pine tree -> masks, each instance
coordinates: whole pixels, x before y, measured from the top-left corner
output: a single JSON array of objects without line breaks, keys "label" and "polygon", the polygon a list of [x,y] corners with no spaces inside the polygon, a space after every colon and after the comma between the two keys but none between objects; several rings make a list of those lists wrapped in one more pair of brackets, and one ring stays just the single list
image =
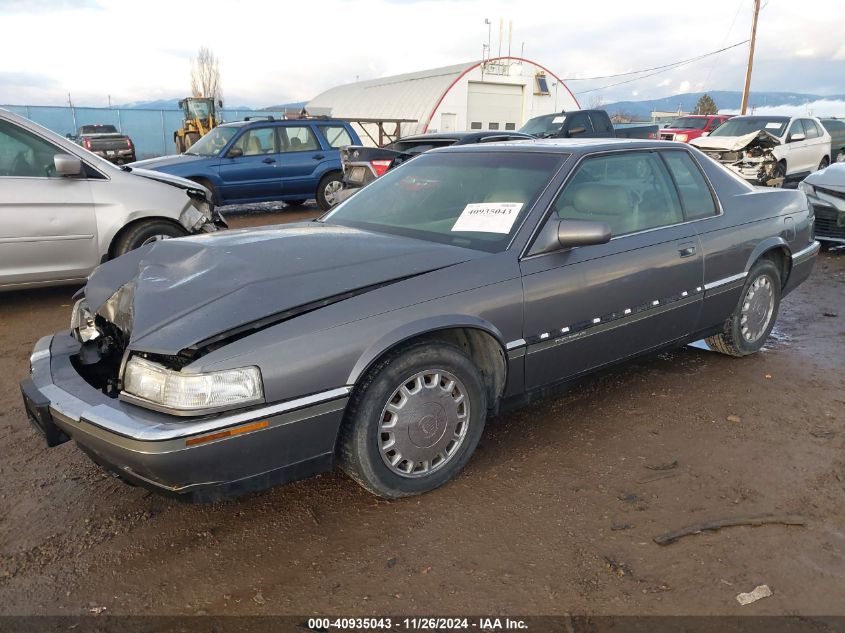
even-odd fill
[{"label": "pine tree", "polygon": [[704,115],[712,115],[718,113],[718,108],[713,99],[709,95],[705,93],[699,99],[695,107],[693,114]]}]

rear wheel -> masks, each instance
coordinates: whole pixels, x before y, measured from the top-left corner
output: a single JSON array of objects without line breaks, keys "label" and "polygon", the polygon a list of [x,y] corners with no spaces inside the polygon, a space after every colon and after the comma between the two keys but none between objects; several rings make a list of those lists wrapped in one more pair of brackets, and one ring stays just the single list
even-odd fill
[{"label": "rear wheel", "polygon": [[324,176],[321,180],[318,186],[316,197],[318,204],[323,211],[327,211],[340,202],[339,193],[343,189],[342,174],[339,172],[333,172]]},{"label": "rear wheel", "polygon": [[423,493],[443,485],[463,468],[476,448],[484,427],[487,409],[486,390],[479,370],[458,347],[445,343],[426,343],[412,346],[391,355],[371,369],[356,390],[347,409],[339,441],[339,461],[344,471],[371,493],[386,498],[399,498]]},{"label": "rear wheel", "polygon": [[740,296],[740,300],[733,313],[726,321],[722,333],[706,338],[707,344],[713,349],[728,355],[740,357],[755,353],[761,349],[769,335],[776,321],[781,295],[781,277],[777,266],[770,259],[763,259],[755,263],[748,275]]},{"label": "rear wheel", "polygon": [[145,220],[128,227],[118,238],[113,249],[113,256],[117,257],[133,250],[141,246],[165,239],[187,236],[186,231],[180,226],[164,220]]},{"label": "rear wheel", "polygon": [[184,151],[187,151],[194,144],[199,140],[200,136],[197,132],[190,132],[185,134],[184,143]]}]

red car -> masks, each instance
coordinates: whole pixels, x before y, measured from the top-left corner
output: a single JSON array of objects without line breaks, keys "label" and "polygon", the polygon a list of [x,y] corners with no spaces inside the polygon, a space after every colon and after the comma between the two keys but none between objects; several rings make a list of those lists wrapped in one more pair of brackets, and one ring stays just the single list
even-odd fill
[{"label": "red car", "polygon": [[710,133],[727,120],[734,115],[690,115],[680,117],[674,120],[666,127],[660,130],[660,140],[672,140],[682,142],[688,142],[693,139],[703,136],[706,133]]}]

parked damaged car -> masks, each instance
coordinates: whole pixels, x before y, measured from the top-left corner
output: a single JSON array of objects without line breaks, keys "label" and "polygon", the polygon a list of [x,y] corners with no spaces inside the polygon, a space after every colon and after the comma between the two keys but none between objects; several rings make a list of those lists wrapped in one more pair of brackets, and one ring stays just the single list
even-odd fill
[{"label": "parked damaged car", "polygon": [[752,184],[779,187],[787,180],[799,180],[811,172],[824,168],[831,163],[831,137],[818,119],[810,117],[762,116],[738,116],[728,120],[710,134],[689,142]]},{"label": "parked damaged car", "polygon": [[759,351],[776,321],[780,299],[809,277],[818,249],[806,196],[799,191],[753,188],[685,144],[660,141],[535,140],[529,142],[456,146],[429,151],[390,171],[316,221],[157,242],[101,266],[93,274],[72,311],[70,329],[39,340],[31,356],[31,376],[21,383],[26,412],[51,446],[71,439],[94,460],[128,481],[193,499],[208,499],[313,475],[337,464],[370,492],[388,499],[418,494],[443,485],[464,467],[479,442],[487,417],[613,364],[706,337],[712,348],[737,357]]},{"label": "parked damaged car", "polygon": [[823,170],[818,171],[812,174],[799,184],[799,188],[807,195],[815,214],[815,231],[816,239],[829,245],[845,244],[845,162],[837,162]]},{"label": "parked damaged car", "polygon": [[80,282],[100,263],[157,240],[215,231],[226,225],[214,208],[208,190],[194,182],[160,173],[125,167],[120,168],[74,143],[26,119],[0,109],[0,211],[3,221],[0,237],[0,291],[47,285]]}]

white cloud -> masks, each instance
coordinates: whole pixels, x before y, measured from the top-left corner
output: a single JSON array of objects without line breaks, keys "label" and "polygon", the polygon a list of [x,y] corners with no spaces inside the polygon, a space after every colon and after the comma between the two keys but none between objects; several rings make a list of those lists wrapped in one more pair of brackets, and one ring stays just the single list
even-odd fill
[{"label": "white cloud", "polygon": [[[787,105],[754,107],[754,103],[750,104],[752,107],[747,113],[759,115],[798,116],[833,117],[841,116],[845,110],[845,101],[837,100],[819,100],[800,105]],[[739,110],[731,110],[727,109],[719,111],[729,114],[739,114]]]},{"label": "white cloud", "polygon": [[[514,19],[512,52],[536,60],[564,77],[585,77],[629,72],[695,56],[747,37],[751,19],[747,1],[729,33],[739,0],[710,0],[706,11],[669,0],[613,1],[602,4],[601,19],[596,19],[595,5],[538,1],[529,3],[512,0],[402,0],[323,0],[313,3],[292,3],[267,0],[207,0],[202,5],[201,28],[177,28],[173,25],[197,23],[198,4],[165,0],[130,2],[123,0],[0,0],[3,36],[0,40],[0,73],[24,73],[53,84],[25,86],[0,83],[0,104],[27,101],[63,103],[69,91],[77,104],[103,105],[110,95],[114,103],[185,95],[189,87],[189,57],[201,45],[209,45],[220,58],[224,95],[241,103],[264,105],[307,99],[336,84],[478,59],[487,37],[486,16],[492,20],[492,51],[498,52],[498,16]],[[792,71],[794,64],[845,58],[840,34],[845,31],[845,12],[830,10],[829,0],[768,3],[761,14],[753,90],[787,90],[824,94],[845,93],[845,74],[833,71],[822,78]],[[741,89],[747,47],[742,47],[635,82],[590,93],[611,101],[637,90],[639,98],[663,96],[675,85],[687,89]],[[132,43],[132,50],[116,53],[104,48],[101,32]],[[631,78],[567,82],[573,91],[582,92]],[[507,52],[507,33],[501,51]]]}]

